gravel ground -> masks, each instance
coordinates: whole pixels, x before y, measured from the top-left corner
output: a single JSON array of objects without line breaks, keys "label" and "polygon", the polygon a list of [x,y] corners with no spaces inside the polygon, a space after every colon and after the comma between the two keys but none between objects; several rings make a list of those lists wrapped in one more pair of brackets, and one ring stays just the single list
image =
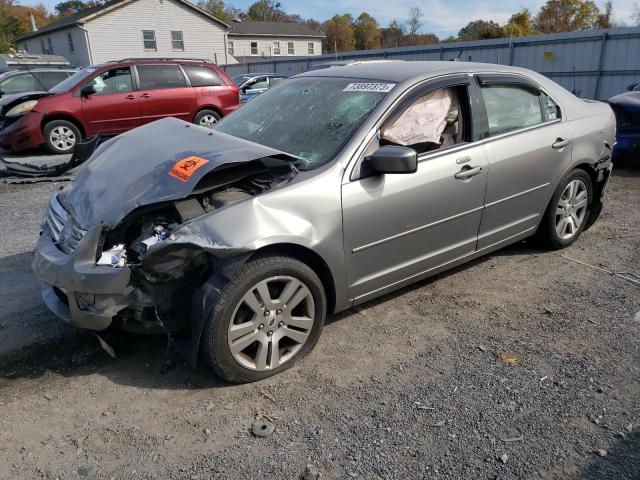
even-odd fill
[{"label": "gravel ground", "polygon": [[[265,382],[233,387],[217,381],[204,366],[192,371],[176,350],[169,353],[169,371],[160,374],[165,339],[119,334],[113,338],[117,359],[103,353],[94,336],[59,325],[40,302],[37,281],[29,271],[30,253],[48,197],[59,184],[0,185],[0,218],[5,219],[0,246],[0,412],[0,478],[293,478],[457,478],[640,479],[640,284],[640,170],[616,170],[609,188],[603,217],[571,247],[556,254],[540,250],[532,242],[523,242],[447,273],[388,295],[330,320],[315,351],[297,367]],[[259,423],[266,423],[265,437],[254,435],[250,430]]]}]

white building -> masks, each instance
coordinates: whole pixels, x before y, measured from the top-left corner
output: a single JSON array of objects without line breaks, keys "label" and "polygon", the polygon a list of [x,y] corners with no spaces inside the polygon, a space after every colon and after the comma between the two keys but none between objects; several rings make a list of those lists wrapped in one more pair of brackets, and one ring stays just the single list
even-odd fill
[{"label": "white building", "polygon": [[34,54],[50,54],[61,55],[69,59],[72,65],[85,66],[126,58],[151,57],[171,57],[209,59],[221,64],[237,62],[227,54],[226,37],[231,26],[209,14],[186,0],[111,0],[105,4],[84,10],[59,20],[18,38],[16,42],[18,49]]},{"label": "white building", "polygon": [[277,58],[289,56],[309,56],[322,54],[322,41],[324,35],[305,26],[293,23],[261,22],[243,22],[233,21],[228,36],[227,45],[229,54],[234,56],[239,61],[244,63],[263,58]]}]

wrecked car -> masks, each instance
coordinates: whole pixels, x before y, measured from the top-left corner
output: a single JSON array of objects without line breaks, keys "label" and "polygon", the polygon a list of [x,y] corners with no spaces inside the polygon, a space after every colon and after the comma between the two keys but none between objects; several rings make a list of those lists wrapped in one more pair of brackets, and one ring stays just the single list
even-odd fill
[{"label": "wrecked car", "polygon": [[617,135],[614,153],[614,159],[640,162],[640,84],[635,88],[606,100],[611,106],[615,113],[617,121]]},{"label": "wrecked car", "polygon": [[357,64],[303,73],[264,93],[210,130],[176,119],[164,119],[104,142],[83,166],[74,183],[52,196],[32,265],[43,284],[43,300],[56,315],[76,326],[99,331],[114,325],[135,332],[163,332],[190,328],[192,362],[202,359],[221,377],[232,382],[253,382],[285,370],[307,355],[318,341],[326,317],[536,234],[553,250],[571,245],[598,217],[611,167],[611,146],[615,138],[615,118],[608,104],[581,100],[543,76],[524,69],[475,63],[397,61]]}]

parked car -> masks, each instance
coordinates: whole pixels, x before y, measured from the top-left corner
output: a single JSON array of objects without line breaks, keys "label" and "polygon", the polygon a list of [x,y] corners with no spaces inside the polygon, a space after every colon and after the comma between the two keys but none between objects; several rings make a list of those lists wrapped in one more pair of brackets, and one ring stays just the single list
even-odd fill
[{"label": "parked car", "polygon": [[614,152],[614,158],[621,160],[632,160],[637,161],[640,165],[640,90],[632,90],[612,97],[608,101],[615,113],[617,121],[617,131],[616,142]]},{"label": "parked car", "polygon": [[611,146],[615,137],[615,117],[607,103],[583,101],[542,75],[522,68],[462,62],[396,62],[345,66],[301,74],[256,98],[219,123],[211,132],[176,119],[165,119],[104,142],[82,168],[75,181],[52,197],[32,263],[35,273],[44,283],[43,300],[59,317],[80,327],[99,331],[113,325],[136,331],[157,332],[190,327],[193,361],[203,357],[218,375],[232,382],[256,381],[285,370],[309,353],[318,340],[327,314],[342,311],[535,234],[553,250],[570,246],[598,217],[611,168]]},{"label": "parked car", "polygon": [[77,69],[37,68],[39,69],[21,70],[13,70],[0,74],[0,98],[9,95],[28,92],[39,91],[47,91],[56,85],[77,72]]},{"label": "parked car", "polygon": [[626,90],[629,91],[640,91],[640,82],[634,82],[628,86]]},{"label": "parked car", "polygon": [[253,98],[279,83],[283,80],[287,78],[286,76],[272,73],[266,73],[262,74],[245,74],[232,77],[233,82],[240,88],[240,102],[245,103],[249,101]]},{"label": "parked car", "polygon": [[161,118],[172,116],[210,128],[221,118],[235,110],[239,103],[239,90],[230,78],[216,65],[203,60],[161,59],[127,59],[84,68],[46,92],[10,95],[0,100],[0,146],[8,150],[19,151],[44,145],[52,153],[61,154],[71,152],[80,139],[92,137],[99,133],[105,136],[115,135]]}]

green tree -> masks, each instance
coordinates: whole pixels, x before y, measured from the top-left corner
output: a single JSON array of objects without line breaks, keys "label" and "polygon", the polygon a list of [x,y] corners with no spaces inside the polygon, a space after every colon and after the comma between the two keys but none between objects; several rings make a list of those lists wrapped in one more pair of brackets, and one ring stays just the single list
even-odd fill
[{"label": "green tree", "polygon": [[196,5],[208,13],[221,20],[227,22],[234,20],[239,14],[238,10],[233,7],[229,7],[225,4],[223,0],[200,0]]},{"label": "green tree", "polygon": [[380,40],[382,48],[395,48],[400,46],[402,41],[404,37],[404,32],[402,28],[399,23],[394,19],[387,28],[380,28]]},{"label": "green tree", "polygon": [[275,21],[273,22],[281,21],[283,16],[285,15],[281,8],[281,3],[274,0],[258,0],[249,7],[247,11],[247,18],[254,21]]},{"label": "green tree", "polygon": [[76,13],[81,10],[85,9],[89,6],[84,1],[80,0],[66,0],[68,1],[61,2],[55,5],[54,10],[58,16],[63,17],[71,15]]},{"label": "green tree", "polygon": [[520,37],[534,34],[534,23],[530,11],[524,7],[522,10],[512,15],[507,23],[503,28],[506,37],[507,36]]},{"label": "green tree", "polygon": [[350,51],[355,49],[355,37],[354,33],[353,18],[349,13],[342,15],[335,15],[330,19],[324,22],[323,27],[325,33],[325,37],[323,41],[323,50],[330,53],[336,51],[342,52],[345,51]]},{"label": "green tree", "polygon": [[556,33],[590,29],[597,27],[600,12],[593,0],[547,0],[546,4],[541,8],[535,19],[536,30],[542,33]]},{"label": "green tree", "polygon": [[380,48],[380,36],[378,24],[376,20],[372,16],[365,12],[362,12],[357,19],[354,25],[354,30],[355,48],[358,50],[366,50]]},{"label": "green tree", "polygon": [[504,37],[505,35],[504,29],[495,22],[482,20],[476,20],[470,22],[458,32],[458,36],[459,40],[465,41],[485,39],[500,38]]}]

